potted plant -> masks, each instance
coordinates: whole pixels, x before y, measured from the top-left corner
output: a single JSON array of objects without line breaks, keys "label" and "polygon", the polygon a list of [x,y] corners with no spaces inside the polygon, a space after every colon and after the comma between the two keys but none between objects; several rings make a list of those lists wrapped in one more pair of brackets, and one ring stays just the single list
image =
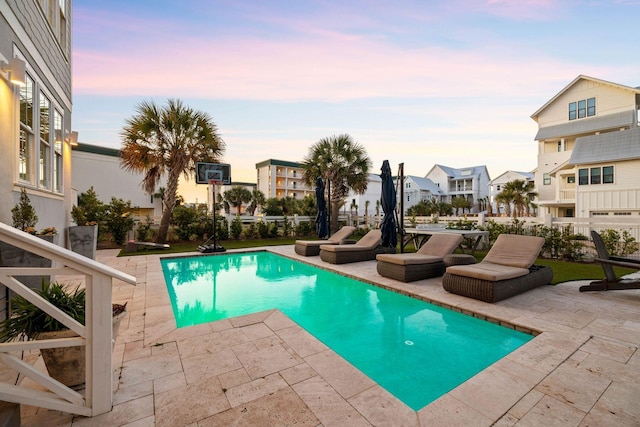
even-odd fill
[{"label": "potted plant", "polygon": [[[16,295],[11,300],[12,315],[0,323],[0,342],[10,341],[23,336],[30,340],[41,339],[64,338],[78,336],[75,332],[69,329],[23,297]],[[64,347],[40,350],[50,376],[68,386],[75,386],[85,383],[85,347],[80,345],[75,347]],[[85,324],[85,305],[86,295],[85,290],[78,287],[74,289],[56,282],[49,282],[43,281],[41,288],[37,292],[41,297],[61,310],[80,323]],[[113,336],[116,336],[120,321],[126,314],[126,304],[113,304]]]},{"label": "potted plant", "polygon": [[[55,227],[48,227],[38,232],[35,227],[38,221],[38,217],[31,203],[28,195],[24,187],[21,191],[20,200],[11,210],[12,214],[13,227],[53,243],[57,243],[57,231]],[[0,242],[0,265],[11,267],[34,267],[38,268],[47,267],[51,267],[51,260],[32,253],[4,242]],[[43,278],[50,280],[49,276],[22,276],[21,281],[32,289],[37,289]]]}]

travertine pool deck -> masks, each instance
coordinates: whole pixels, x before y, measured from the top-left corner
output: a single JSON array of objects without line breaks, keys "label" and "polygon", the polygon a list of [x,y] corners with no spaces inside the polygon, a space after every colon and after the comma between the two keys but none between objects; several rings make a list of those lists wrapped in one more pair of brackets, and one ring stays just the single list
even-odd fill
[{"label": "travertine pool deck", "polygon": [[411,410],[277,310],[185,328],[176,329],[158,255],[116,258],[117,251],[99,251],[98,260],[137,277],[137,287],[114,282],[114,302],[128,302],[128,315],[121,324],[113,354],[114,378],[114,406],[111,412],[91,419],[22,405],[22,422],[24,426],[270,426],[621,426],[640,426],[640,290],[579,293],[580,282],[541,287],[493,305],[445,292],[439,278],[405,284],[378,276],[373,261],[334,266],[323,262],[317,257],[298,257],[290,245],[264,249],[309,262],[483,318],[537,333],[536,338],[418,412]]}]

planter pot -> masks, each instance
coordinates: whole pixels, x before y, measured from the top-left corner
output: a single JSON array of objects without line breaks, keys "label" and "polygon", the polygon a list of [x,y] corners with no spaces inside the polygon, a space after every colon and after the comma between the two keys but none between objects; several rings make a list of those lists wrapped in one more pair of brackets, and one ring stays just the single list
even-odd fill
[{"label": "planter pot", "polygon": [[97,242],[98,226],[96,225],[91,225],[87,226],[71,226],[67,228],[67,240],[68,248],[73,251],[91,259],[95,259],[96,255]]},{"label": "planter pot", "polygon": [[[75,346],[73,347],[67,347],[44,349],[40,350],[49,375],[60,382],[69,387],[78,386],[84,384],[85,380],[85,346]],[[75,332],[68,329],[65,330],[41,333],[38,338],[43,339],[68,338],[78,336]],[[124,311],[113,317],[113,332],[112,348],[114,346],[121,319],[128,313]]]},{"label": "planter pot", "polygon": [[[11,267],[51,267],[51,260],[32,253],[4,242],[0,242],[0,266]],[[31,289],[40,289],[43,278],[50,282],[51,276],[23,276],[18,279]],[[38,237],[53,243],[57,244],[58,240],[58,235],[43,235]],[[7,296],[8,299],[12,298],[15,293],[11,292]]]}]

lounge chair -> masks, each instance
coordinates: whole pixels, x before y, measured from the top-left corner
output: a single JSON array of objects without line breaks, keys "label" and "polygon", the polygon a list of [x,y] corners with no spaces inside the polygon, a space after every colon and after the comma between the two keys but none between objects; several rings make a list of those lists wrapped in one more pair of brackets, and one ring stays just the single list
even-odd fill
[{"label": "lounge chair", "polygon": [[636,269],[640,270],[640,263],[634,260],[629,260],[622,257],[618,257],[610,256],[605,246],[603,239],[597,232],[592,230],[591,234],[598,256],[595,260],[600,263],[603,269],[605,276],[604,280],[594,281],[588,285],[584,285],[579,288],[579,292],[590,291],[625,290],[626,289],[640,289],[640,279],[625,279],[617,277],[613,267],[616,266]]},{"label": "lounge chair", "polygon": [[434,277],[441,276],[445,271],[445,264],[443,259],[446,255],[451,254],[462,241],[463,237],[461,235],[434,233],[420,248],[416,253],[390,254],[380,254],[376,256],[377,261],[377,270],[380,275],[404,282],[409,282]]},{"label": "lounge chair", "polygon": [[314,256],[319,254],[321,245],[325,245],[334,244],[332,245],[344,244],[347,238],[351,236],[355,230],[355,227],[351,226],[344,226],[332,236],[325,240],[296,240],[294,249],[297,254],[303,256]]},{"label": "lounge chair", "polygon": [[335,264],[340,264],[364,261],[369,260],[375,260],[377,254],[395,252],[395,248],[386,248],[381,246],[381,231],[378,229],[370,231],[357,242],[355,244],[325,245],[320,245],[320,257],[323,261]]},{"label": "lounge chair", "polygon": [[449,292],[484,301],[493,303],[539,286],[549,284],[553,277],[553,271],[548,267],[533,265],[539,254],[544,243],[544,239],[540,237],[505,234],[501,234],[483,260],[477,264],[448,266],[443,277],[443,288]]}]

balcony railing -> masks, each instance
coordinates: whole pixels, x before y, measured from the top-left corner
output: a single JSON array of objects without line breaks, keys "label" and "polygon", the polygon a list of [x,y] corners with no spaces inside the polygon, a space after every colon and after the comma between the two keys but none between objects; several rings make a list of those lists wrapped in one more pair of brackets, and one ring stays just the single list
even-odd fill
[{"label": "balcony railing", "polygon": [[561,201],[575,201],[576,194],[576,190],[574,189],[560,189],[559,192],[559,196]]},{"label": "balcony railing", "polygon": [[[0,382],[0,400],[57,410],[87,416],[93,416],[109,412],[112,406],[112,279],[118,279],[135,286],[137,280],[132,276],[4,224],[0,222],[0,240],[14,246],[51,260],[53,268],[0,267],[0,283],[23,297],[78,334],[78,337],[30,341],[19,341],[0,343],[0,361],[46,389],[45,391],[4,382]],[[17,357],[14,352],[85,345],[86,369],[84,395],[50,377],[46,372],[42,372]],[[35,276],[84,275],[86,292],[86,312],[85,325],[81,324],[44,299],[16,278],[24,275]]]}]

